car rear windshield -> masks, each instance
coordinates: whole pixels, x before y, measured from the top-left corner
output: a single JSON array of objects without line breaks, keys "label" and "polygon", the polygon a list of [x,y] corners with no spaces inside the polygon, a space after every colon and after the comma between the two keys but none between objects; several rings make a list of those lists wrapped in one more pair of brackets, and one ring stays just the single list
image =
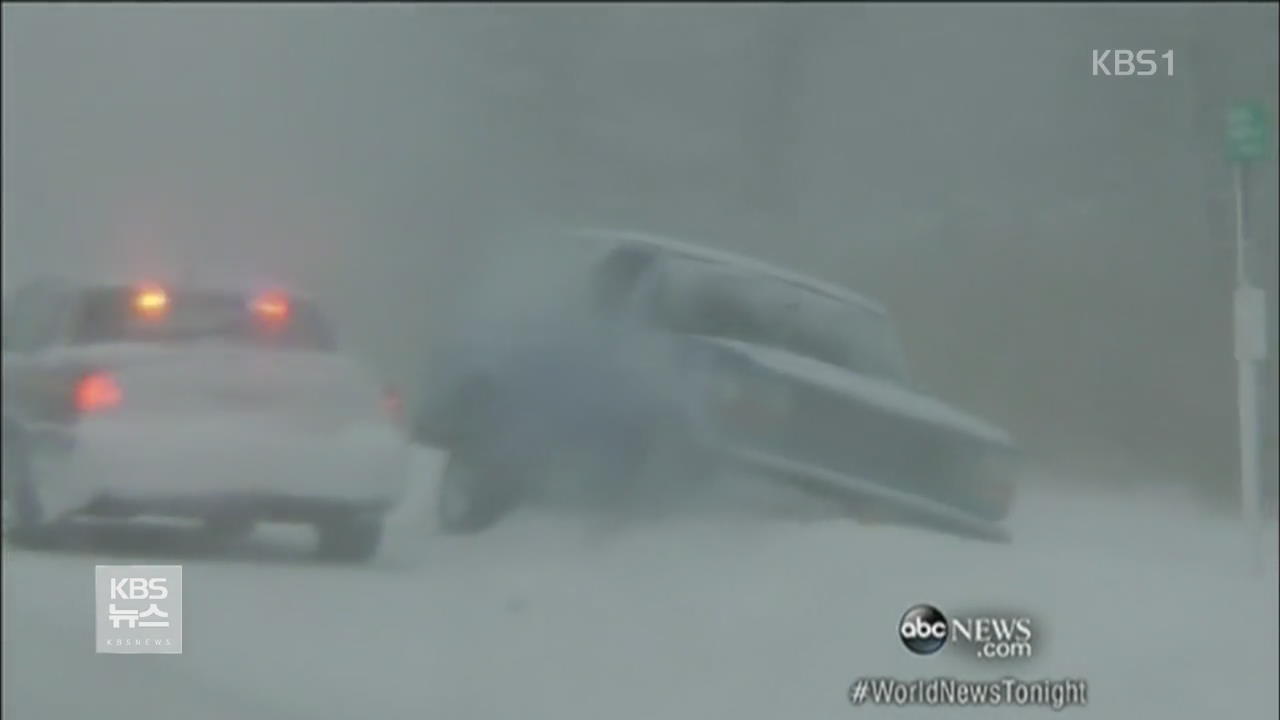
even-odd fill
[{"label": "car rear windshield", "polygon": [[331,351],[335,343],[330,327],[314,305],[304,300],[289,298],[286,305],[276,305],[277,312],[268,317],[254,310],[253,297],[237,293],[218,291],[165,291],[163,308],[140,309],[137,302],[139,291],[133,288],[99,288],[80,293],[73,316],[72,341],[78,344],[125,342],[185,343],[207,341],[219,341],[282,349]]}]

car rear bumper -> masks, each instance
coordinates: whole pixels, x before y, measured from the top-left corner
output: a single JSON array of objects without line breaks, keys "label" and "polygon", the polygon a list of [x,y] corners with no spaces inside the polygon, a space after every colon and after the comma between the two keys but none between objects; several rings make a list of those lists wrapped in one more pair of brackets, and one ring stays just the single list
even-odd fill
[{"label": "car rear bumper", "polygon": [[392,426],[363,425],[328,434],[283,430],[274,426],[245,421],[238,424],[126,422],[86,422],[74,429],[68,449],[47,478],[52,510],[179,515],[204,515],[217,511],[242,511],[261,516],[318,515],[332,510],[358,508],[381,512],[399,502],[408,482],[409,444]]},{"label": "car rear bumper", "polygon": [[379,516],[387,513],[396,503],[386,499],[362,500],[344,500],[322,499],[297,495],[282,495],[257,492],[245,493],[206,493],[162,494],[158,493],[122,495],[109,493],[96,496],[88,505],[77,511],[78,515],[96,518],[126,518],[140,516],[191,518],[241,518],[258,521],[291,522],[308,523],[343,517],[353,512]]}]

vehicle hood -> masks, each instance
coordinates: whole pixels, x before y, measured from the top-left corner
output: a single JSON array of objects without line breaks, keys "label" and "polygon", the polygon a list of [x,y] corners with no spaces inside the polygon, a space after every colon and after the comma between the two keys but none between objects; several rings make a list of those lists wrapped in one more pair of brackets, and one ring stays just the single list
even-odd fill
[{"label": "vehicle hood", "polygon": [[1014,441],[1008,432],[932,397],[902,386],[857,373],[816,360],[774,348],[721,338],[698,336],[696,341],[726,350],[769,371],[877,406],[887,411],[921,422],[972,436],[995,445],[1013,447]]}]

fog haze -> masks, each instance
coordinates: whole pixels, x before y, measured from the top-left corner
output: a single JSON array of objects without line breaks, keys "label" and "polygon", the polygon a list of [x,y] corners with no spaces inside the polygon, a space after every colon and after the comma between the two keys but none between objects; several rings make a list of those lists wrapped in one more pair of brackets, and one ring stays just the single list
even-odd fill
[{"label": "fog haze", "polygon": [[[215,264],[296,278],[321,293],[367,353],[399,381],[411,385],[435,316],[467,272],[485,261],[489,238],[533,220],[603,223],[678,234],[778,261],[879,297],[897,314],[918,375],[939,393],[1017,429],[1042,453],[1083,450],[1176,473],[1229,495],[1234,474],[1234,405],[1228,302],[1232,279],[1230,178],[1220,147],[1225,100],[1249,94],[1275,105],[1276,39],[1274,6],[606,6],[537,7],[461,5],[201,7],[6,7],[4,37],[4,231],[8,279],[28,272],[112,264],[140,274],[151,266]],[[1250,172],[1250,219],[1258,246],[1254,265],[1275,298],[1276,174],[1273,160]],[[1090,75],[1091,49],[1126,46],[1174,49],[1174,77],[1104,78]],[[1273,402],[1265,425],[1274,444]],[[1274,389],[1274,358],[1264,378]]]},{"label": "fog haze", "polygon": [[[524,518],[476,541],[433,538],[389,559],[420,574],[324,574],[285,550],[233,555],[226,565],[189,553],[190,576],[227,580],[190,607],[251,609],[238,588],[271,587],[285,605],[244,626],[192,625],[187,662],[245,704],[303,698],[303,717],[353,716],[343,683],[357,666],[309,629],[362,601],[365,581],[393,596],[388,608],[423,622],[380,620],[366,636],[336,633],[349,647],[371,638],[402,653],[371,677],[400,710],[376,717],[415,717],[422,666],[452,717],[508,717],[513,712],[486,682],[534,677],[512,691],[553,717],[564,689],[578,687],[580,716],[714,717],[727,696],[737,717],[851,712],[840,695],[863,659],[851,646],[890,657],[867,621],[850,637],[824,634],[847,619],[848,596],[875,615],[894,613],[936,588],[901,568],[930,557],[982,569],[947,575],[955,602],[1023,601],[1063,629],[1062,653],[1034,668],[1115,677],[1099,706],[1112,717],[1201,717],[1247,696],[1242,716],[1274,717],[1275,633],[1275,590],[1236,576],[1239,462],[1231,306],[1234,283],[1234,197],[1223,137],[1228,104],[1256,98],[1271,116],[1269,155],[1246,170],[1250,278],[1268,293],[1267,348],[1260,388],[1264,487],[1275,496],[1277,427],[1277,108],[1280,102],[1276,4],[607,4],[19,5],[3,6],[3,236],[5,291],[40,273],[155,275],[183,270],[282,279],[310,290],[334,318],[345,344],[415,403],[429,356],[480,279],[523,237],[518,264],[533,277],[553,277],[561,249],[542,251],[531,228],[584,225],[656,232],[784,265],[880,300],[895,317],[916,380],[940,398],[1010,431],[1035,460],[1029,508],[1012,523],[1029,543],[996,551],[893,531],[872,543],[859,525],[674,527],[596,547],[555,521]],[[17,556],[28,594],[12,605],[58,629],[88,556]],[[1132,631],[1109,614],[1145,592],[1164,603],[1138,634],[1159,639],[1096,671],[1101,642]],[[1094,49],[1172,50],[1172,76],[1100,77],[1091,74]],[[275,666],[314,656],[318,670],[273,680],[237,654],[250,633],[283,627],[284,644],[263,654]],[[105,687],[109,681],[55,633],[29,641],[28,669],[69,667]],[[1179,635],[1192,613],[1238,621],[1237,632]],[[777,698],[734,694],[786,674]],[[1145,671],[1155,654],[1185,671],[1180,680]],[[502,635],[512,652],[494,660],[483,632]],[[551,661],[542,653],[559,641],[579,650]],[[920,671],[905,654],[883,670]],[[638,705],[620,703],[631,671]],[[750,582],[787,567],[768,588]],[[1194,685],[1207,672],[1217,680],[1210,691]],[[823,627],[780,624],[814,616]],[[703,665],[671,664],[691,651]],[[82,711],[66,693],[65,718]],[[613,613],[642,618],[628,628]]]}]

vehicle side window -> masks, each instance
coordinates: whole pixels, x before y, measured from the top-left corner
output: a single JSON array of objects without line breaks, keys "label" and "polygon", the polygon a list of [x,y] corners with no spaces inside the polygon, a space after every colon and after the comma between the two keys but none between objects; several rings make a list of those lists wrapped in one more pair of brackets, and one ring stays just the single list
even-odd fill
[{"label": "vehicle side window", "polygon": [[654,323],[667,330],[684,334],[707,335],[763,344],[776,344],[785,327],[780,323],[783,303],[775,301],[766,287],[728,268],[699,261],[675,260],[661,264],[656,272],[652,296],[649,303]]},{"label": "vehicle side window", "polygon": [[6,350],[21,353],[37,352],[51,345],[58,337],[65,304],[61,295],[52,289],[42,286],[29,286],[17,291],[6,311]]}]

